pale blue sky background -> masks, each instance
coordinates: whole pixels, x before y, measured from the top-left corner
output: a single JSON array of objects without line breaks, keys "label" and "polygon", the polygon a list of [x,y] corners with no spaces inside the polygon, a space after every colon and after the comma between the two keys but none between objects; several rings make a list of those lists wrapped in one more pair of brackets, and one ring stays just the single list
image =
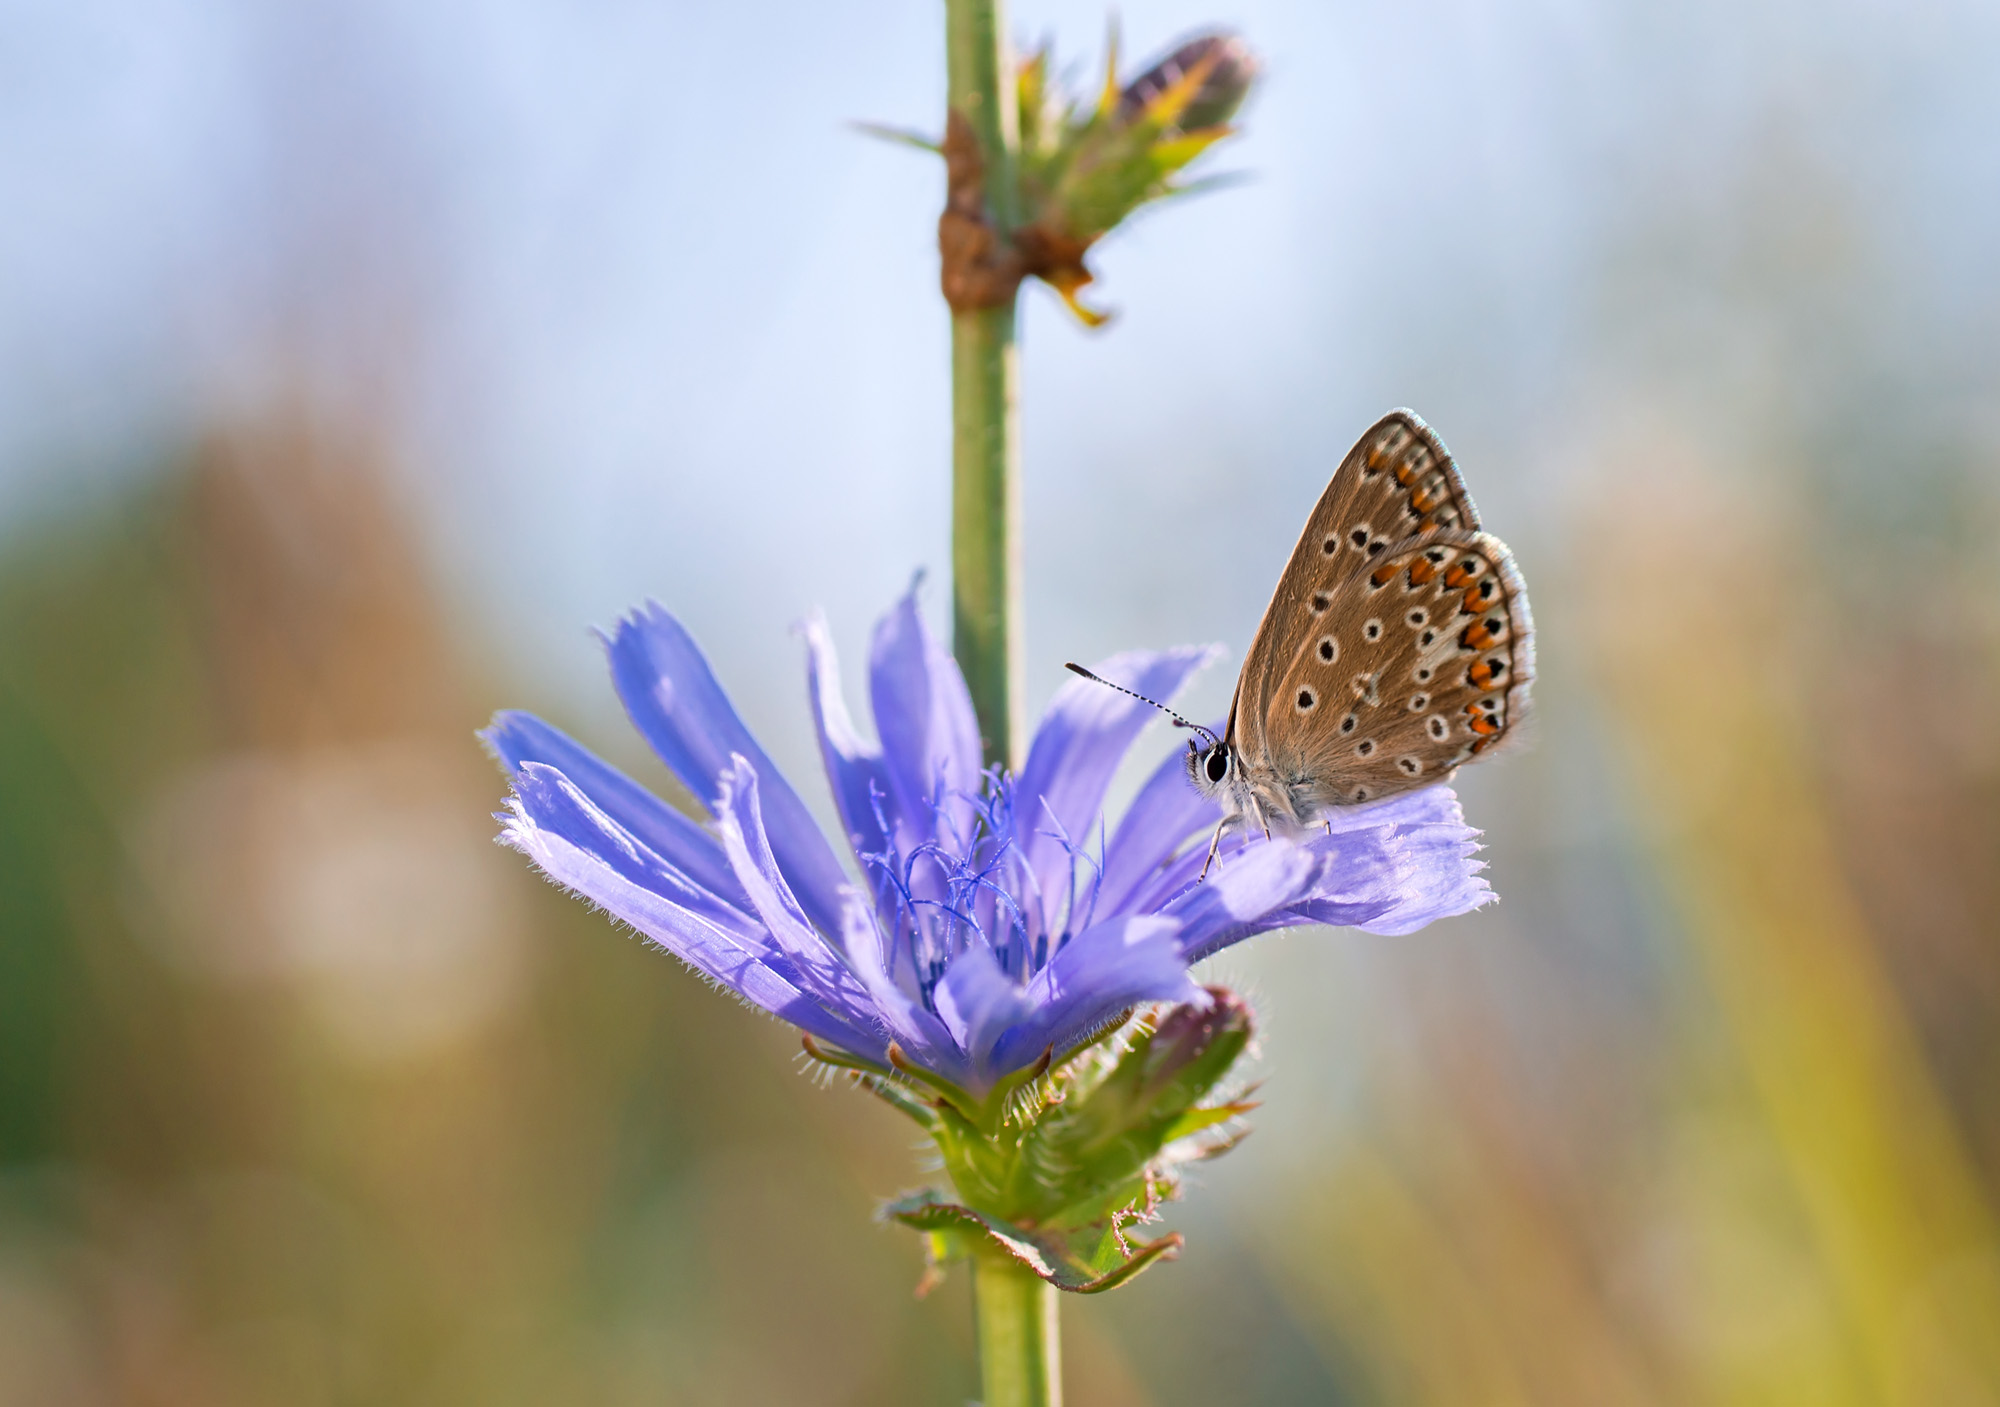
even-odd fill
[{"label": "pale blue sky background", "polygon": [[[115,463],[144,463],[161,433],[267,392],[282,351],[343,397],[393,413],[453,590],[500,647],[578,710],[602,696],[581,627],[652,593],[689,617],[761,726],[800,745],[788,621],[818,602],[849,645],[913,568],[945,561],[945,330],[930,241],[940,177],[928,158],[854,136],[847,118],[933,125],[940,102],[941,9],[928,0],[780,7],[742,5],[12,0],[0,9],[0,513],[19,519]],[[1086,334],[1040,291],[1025,300],[1027,484],[1032,687],[1045,695],[1064,657],[1197,637],[1242,645],[1304,509],[1344,445],[1382,408],[1408,402],[1440,426],[1534,582],[1578,474],[1615,472],[1590,447],[1621,398],[1658,391],[1725,399],[1768,350],[1774,324],[1828,316],[1872,329],[1881,366],[1840,374],[1923,380],[1986,430],[1974,405],[1991,386],[2000,156],[2000,11],[1964,0],[1914,4],[1273,3],[1125,6],[1127,53],[1151,52],[1206,17],[1239,26],[1270,59],[1267,85],[1220,164],[1250,172],[1250,184],[1141,221],[1098,255],[1113,329]],[[1842,268],[1793,270],[1802,298],[1741,288],[1744,263],[1812,257],[1753,247],[1771,223],[1824,221]],[[1096,6],[1017,5],[1014,26],[1094,65],[1104,22]]]}]

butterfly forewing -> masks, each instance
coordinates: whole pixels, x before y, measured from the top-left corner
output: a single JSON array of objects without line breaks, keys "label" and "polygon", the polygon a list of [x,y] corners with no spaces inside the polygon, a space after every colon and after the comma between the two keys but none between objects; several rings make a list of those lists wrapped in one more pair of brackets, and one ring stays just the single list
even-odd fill
[{"label": "butterfly forewing", "polygon": [[1358,440],[1334,473],[1306,524],[1244,662],[1230,727],[1239,748],[1252,756],[1267,749],[1270,718],[1284,715],[1274,706],[1278,681],[1321,633],[1315,626],[1334,606],[1335,594],[1354,573],[1373,569],[1421,534],[1441,530],[1477,531],[1479,519],[1455,463],[1441,441],[1415,413],[1399,409],[1383,417]]},{"label": "butterfly forewing", "polygon": [[1277,682],[1262,711],[1270,765],[1287,786],[1304,789],[1297,810],[1368,801],[1436,782],[1461,763],[1496,746],[1525,712],[1527,684],[1532,676],[1532,626],[1523,589],[1506,547],[1488,534],[1439,529],[1399,545],[1373,564],[1356,569],[1329,590],[1332,602],[1273,676]]}]

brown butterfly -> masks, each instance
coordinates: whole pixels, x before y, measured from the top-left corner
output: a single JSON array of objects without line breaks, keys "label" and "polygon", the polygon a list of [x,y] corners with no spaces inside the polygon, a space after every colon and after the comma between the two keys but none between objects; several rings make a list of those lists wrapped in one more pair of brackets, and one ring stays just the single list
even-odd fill
[{"label": "brown butterfly", "polygon": [[1293,835],[1318,826],[1329,808],[1359,805],[1446,780],[1460,764],[1491,752],[1525,717],[1533,671],[1533,632],[1526,591],[1505,544],[1483,531],[1458,469],[1443,443],[1415,413],[1396,409],[1365,433],[1334,472],[1288,562],[1244,662],[1223,736],[1190,743],[1186,768],[1194,785],[1224,808],[1215,843],[1232,821]]}]

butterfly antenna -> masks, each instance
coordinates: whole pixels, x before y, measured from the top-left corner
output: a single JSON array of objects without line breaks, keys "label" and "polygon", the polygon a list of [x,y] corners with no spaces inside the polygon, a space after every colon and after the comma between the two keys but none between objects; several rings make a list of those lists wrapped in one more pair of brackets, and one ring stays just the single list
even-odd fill
[{"label": "butterfly antenna", "polygon": [[1066,668],[1084,678],[1100,684],[1148,704],[1166,714],[1177,726],[1195,731],[1208,739],[1211,746],[1218,745],[1220,741],[1211,730],[1189,721],[1164,704],[1101,677],[1074,662],[1066,664]]}]

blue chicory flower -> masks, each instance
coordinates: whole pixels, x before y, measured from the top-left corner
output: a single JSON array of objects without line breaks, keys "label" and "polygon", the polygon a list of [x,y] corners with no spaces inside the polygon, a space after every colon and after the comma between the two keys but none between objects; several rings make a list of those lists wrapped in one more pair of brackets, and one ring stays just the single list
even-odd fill
[{"label": "blue chicory flower", "polygon": [[[701,826],[533,715],[502,711],[482,736],[514,778],[501,840],[529,857],[552,881],[592,901],[740,998],[877,1067],[900,1063],[979,1096],[1051,1051],[1060,1056],[1138,1004],[1207,1002],[1188,966],[1255,933],[1317,922],[1398,935],[1490,900],[1455,794],[1443,784],[1335,815],[1330,830],[1296,842],[1253,836],[1226,843],[1214,871],[1197,881],[1218,810],[1188,783],[1178,753],[1166,757],[1108,838],[1101,806],[1120,761],[1153,715],[1141,702],[1080,679],[1057,692],[1018,777],[984,769],[971,699],[955,662],[926,629],[913,588],[875,627],[869,685],[879,744],[858,734],[843,703],[834,652],[822,619],[804,625],[820,749],[855,869],[850,871],[737,715],[686,629],[656,603],[628,616],[605,638],[617,690],[636,728],[715,817]],[[1093,667],[1104,678],[1167,701],[1216,651],[1182,648],[1120,654]]]}]

